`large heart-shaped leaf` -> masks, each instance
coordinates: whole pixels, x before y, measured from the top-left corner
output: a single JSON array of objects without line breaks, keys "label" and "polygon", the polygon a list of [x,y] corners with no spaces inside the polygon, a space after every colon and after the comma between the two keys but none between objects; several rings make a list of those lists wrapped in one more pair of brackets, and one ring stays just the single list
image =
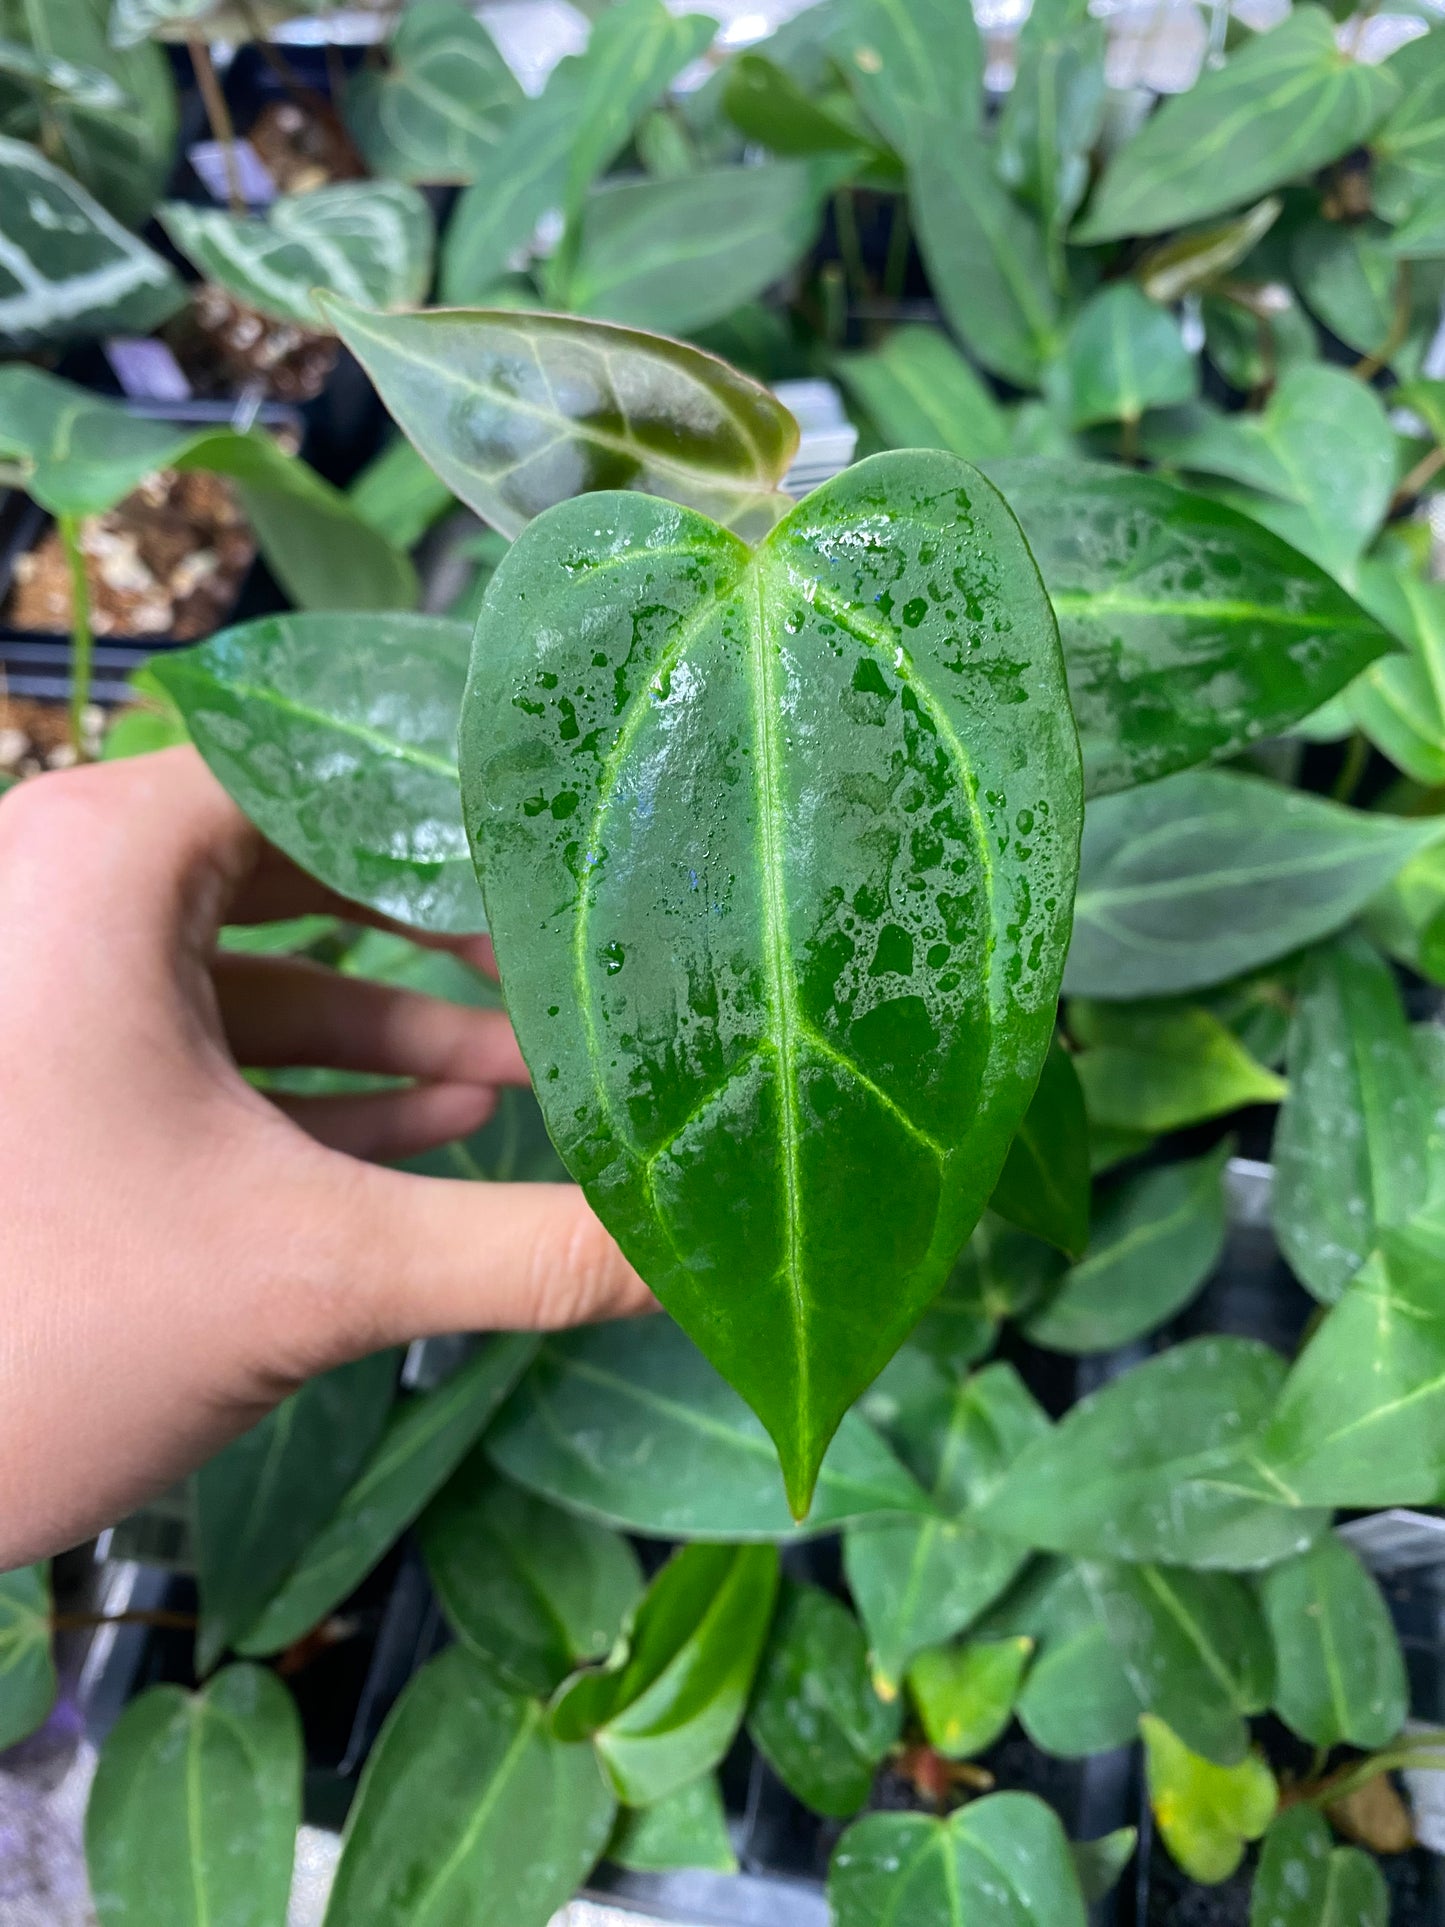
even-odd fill
[{"label": "large heart-shaped leaf", "polygon": [[101,1927],[285,1927],[297,1829],[301,1819],[302,1737],[296,1710],[283,1683],[260,1667],[229,1667],[194,1696],[174,1686],[157,1686],[130,1703],[105,1742],[87,1808],[84,1839],[92,1892]]},{"label": "large heart-shaped leaf", "polygon": [[52,1654],[50,1585],[47,1567],[38,1564],[22,1567],[0,1575],[0,1752],[24,1738],[44,1721],[56,1696],[57,1682]]},{"label": "large heart-shaped leaf", "polygon": [[1273,1704],[1293,1730],[1316,1747],[1330,1748],[1346,1744],[1365,1750],[1380,1749],[1399,1735],[1409,1708],[1408,1686],[1399,1637],[1378,1586],[1352,1550],[1334,1532],[1327,1532],[1307,1551],[1270,1569],[1260,1580],[1260,1596],[1275,1648],[1276,1676]]},{"label": "large heart-shaped leaf", "polygon": [[374,175],[415,183],[469,183],[485,164],[526,97],[483,22],[455,0],[415,0],[400,15],[387,46],[388,63],[384,72],[368,67],[348,75],[344,101],[348,125]]},{"label": "large heart-shaped leaf", "polygon": [[554,315],[442,310],[389,318],[332,301],[322,304],[338,333],[366,368],[396,421],[455,494],[493,527],[513,537],[541,510],[588,490],[631,488],[685,503],[729,523],[751,516],[776,491],[797,449],[798,425],[766,389],[699,349],[609,324]]},{"label": "large heart-shaped leaf", "polygon": [[1310,713],[1392,645],[1388,633],[1320,568],[1246,516],[1152,477],[1095,464],[1033,460],[990,464],[988,471],[1020,518],[1058,616],[1090,795],[1119,789],[1226,756]]},{"label": "large heart-shaped leaf", "polygon": [[1390,1897],[1381,1868],[1372,1857],[1358,1847],[1335,1847],[1327,1821],[1313,1805],[1303,1802],[1289,1807],[1274,1820],[1264,1838],[1251,1898],[1250,1927],[1389,1927]]},{"label": "large heart-shaped leaf", "polygon": [[1081,788],[1053,617],[1016,524],[991,486],[954,457],[917,453],[876,456],[811,495],[754,550],[693,513],[629,494],[562,504],[520,537],[494,577],[479,621],[462,728],[463,800],[511,1014],[559,1151],[643,1277],[759,1415],[778,1444],[791,1505],[802,1516],[831,1433],[934,1296],[993,1187],[1048,1050],[1068,922]]}]

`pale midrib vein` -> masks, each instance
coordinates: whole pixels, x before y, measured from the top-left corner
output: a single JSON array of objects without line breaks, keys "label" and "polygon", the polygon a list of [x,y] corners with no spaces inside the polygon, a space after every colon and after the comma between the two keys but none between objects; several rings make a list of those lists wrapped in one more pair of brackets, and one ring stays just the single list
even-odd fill
[{"label": "pale midrib vein", "polygon": [[[1204,872],[1127,887],[1092,887],[1078,891],[1075,914],[1093,914],[1095,906],[1106,904],[1138,904],[1256,883],[1278,882],[1282,879],[1356,864],[1372,853],[1367,845],[1356,848],[1323,850],[1314,857],[1287,857],[1251,867]],[[1184,941],[1191,946],[1198,940],[1192,935]]]},{"label": "pale midrib vein", "polygon": [[1158,1569],[1150,1565],[1140,1567],[1141,1578],[1179,1628],[1192,1643],[1209,1672],[1224,1691],[1232,1707],[1239,1713],[1244,1712],[1244,1701],[1239,1682],[1230,1673],[1224,1661],[1202,1627],[1173,1590],[1160,1576]]},{"label": "pale midrib vein", "polygon": [[203,1873],[203,1847],[201,1817],[200,1746],[204,1714],[198,1707],[189,1712],[186,1757],[186,1804],[188,1852],[197,1927],[209,1927],[210,1911]]},{"label": "pale midrib vein", "polygon": [[530,1744],[541,1719],[541,1707],[528,1701],[517,1733],[509,1743],[484,1794],[450,1854],[437,1870],[415,1901],[409,1916],[411,1927],[420,1927],[444,1893],[455,1872],[469,1857],[508,1784],[518,1759]]},{"label": "pale midrib vein", "polygon": [[231,695],[259,702],[279,711],[367,745],[390,760],[402,762],[459,783],[458,765],[432,753],[387,737],[370,726],[323,712],[279,693],[273,688],[217,678],[218,685]]},{"label": "pale midrib vein", "polygon": [[1234,600],[1176,599],[1121,595],[1108,591],[1096,593],[1085,591],[1051,591],[1049,596],[1057,617],[1089,617],[1103,612],[1150,617],[1172,617],[1264,622],[1276,627],[1355,634],[1376,633],[1380,625],[1367,618],[1354,619],[1309,612],[1290,611]]},{"label": "pale midrib vein", "polygon": [[1348,1697],[1340,1664],[1340,1655],[1335,1638],[1328,1600],[1321,1596],[1319,1603],[1318,1626],[1322,1661],[1327,1681],[1330,1699],[1340,1731],[1340,1739],[1344,1738],[1350,1726]]}]

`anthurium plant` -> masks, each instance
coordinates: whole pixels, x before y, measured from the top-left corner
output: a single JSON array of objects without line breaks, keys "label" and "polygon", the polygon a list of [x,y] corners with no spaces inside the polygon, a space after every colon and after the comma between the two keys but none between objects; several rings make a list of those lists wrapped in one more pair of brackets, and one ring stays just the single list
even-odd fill
[{"label": "anthurium plant", "polygon": [[[1343,1515],[1445,1500],[1445,589],[1427,511],[1445,463],[1445,385],[1430,356],[1445,281],[1445,29],[1422,30],[1386,58],[1356,20],[1297,5],[1267,33],[1230,19],[1195,83],[1142,115],[1110,92],[1106,29],[1079,0],[1035,0],[1002,100],[984,89],[984,47],[962,0],[826,0],[680,96],[713,23],[639,0],[608,7],[538,95],[511,85],[485,28],[429,0],[358,83],[346,113],[378,181],[260,218],[166,208],[177,245],[271,311],[332,330],[369,374],[399,439],[347,502],[241,436],[195,443],[64,394],[33,369],[0,376],[0,449],[60,517],[107,500],[149,464],[202,461],[237,476],[297,610],[235,627],[147,671],[158,727],[190,738],[260,829],[313,875],[422,933],[491,932],[501,987],[401,938],[308,923],[279,939],[452,998],[506,1004],[533,1076],[479,1136],[428,1167],[468,1182],[571,1174],[660,1300],[658,1317],[537,1340],[492,1333],[429,1389],[398,1391],[397,1359],[362,1360],[302,1391],[198,1474],[196,1690],[143,1694],[111,1734],[86,1829],[100,1918],[283,1927],[304,1749],[288,1685],[405,1534],[423,1561],[452,1638],[406,1686],[361,1774],[341,1850],[327,1927],[544,1926],[604,1861],[637,1871],[737,1866],[740,1760],[818,1817],[819,1873],[838,1927],[1082,1927],[1136,1849],[1120,1829],[1072,1839],[1066,1764],[1132,1746],[1156,1863],[1217,1888],[1252,1927],[1385,1927],[1380,1863],[1410,1839],[1391,1775],[1445,1764],[1440,1708],[1412,1704],[1395,1621]],[[49,1579],[41,1568],[0,1579],[0,1738],[31,1731],[54,1695]],[[492,534],[475,621],[416,612],[403,546],[453,502]],[[862,458],[799,499],[788,491],[798,427],[771,385],[805,371],[841,385],[863,437]],[[1221,1312],[1232,1224],[1247,1179],[1284,1264]],[[414,190],[445,181],[463,190],[436,240],[443,307],[428,307],[432,218]],[[1368,1788],[1405,1832],[1359,1821]]]}]

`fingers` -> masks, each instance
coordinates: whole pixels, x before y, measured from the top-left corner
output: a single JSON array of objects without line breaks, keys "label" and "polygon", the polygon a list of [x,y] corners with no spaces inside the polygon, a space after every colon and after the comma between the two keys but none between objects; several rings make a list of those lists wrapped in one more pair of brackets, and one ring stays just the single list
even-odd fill
[{"label": "fingers", "polygon": [[406,1089],[331,1096],[300,1096],[272,1093],[272,1103],[317,1142],[351,1158],[384,1163],[400,1161],[468,1136],[485,1125],[495,1109],[495,1092],[476,1083],[422,1085]]},{"label": "fingers", "polygon": [[528,1072],[504,1012],[470,1008],[419,992],[335,973],[305,959],[220,955],[212,968],[223,1026],[238,1063],[252,1068],[302,1064],[460,1084],[525,1084]]}]

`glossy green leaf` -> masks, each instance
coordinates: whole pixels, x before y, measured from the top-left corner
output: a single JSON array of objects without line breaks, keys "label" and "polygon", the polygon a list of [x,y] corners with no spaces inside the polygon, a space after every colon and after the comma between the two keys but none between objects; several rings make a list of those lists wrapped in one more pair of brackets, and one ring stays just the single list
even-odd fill
[{"label": "glossy green leaf", "polygon": [[1278,1798],[1276,1781],[1261,1757],[1252,1754],[1236,1765],[1222,1766],[1192,1753],[1161,1719],[1146,1715],[1140,1721],[1145,1747],[1149,1796],[1158,1830],[1175,1861],[1190,1878],[1208,1886],[1226,1881],[1241,1863],[1246,1843],[1263,1835],[1275,1814]]},{"label": "glossy green leaf", "polygon": [[484,300],[503,275],[515,250],[529,245],[540,217],[556,206],[572,217],[588,188],[624,147],[640,117],[661,97],[678,71],[703,52],[716,31],[716,22],[702,14],[671,15],[660,0],[620,0],[600,13],[584,53],[564,58],[551,73],[542,95],[519,105],[450,216],[442,257],[441,292],[450,305]]},{"label": "glossy green leaf", "polygon": [[1033,1744],[1058,1757],[1077,1758],[1129,1745],[1135,1737],[1142,1702],[1110,1635],[1097,1591],[1085,1583],[1083,1562],[1051,1560],[1038,1563],[990,1616],[980,1631],[993,1636],[1011,1632],[1032,1639],[1036,1650],[1015,1710]]},{"label": "glossy green leaf", "polygon": [[195,1695],[170,1685],[151,1688],[128,1705],[103,1746],[86,1814],[85,1845],[92,1895],[101,1927],[285,1927],[301,1798],[303,1753],[300,1723],[288,1691],[275,1676],[256,1666],[229,1667]]},{"label": "glossy green leaf", "polygon": [[1271,1824],[1265,1836],[1251,1896],[1250,1927],[1388,1927],[1390,1911],[1388,1893],[1382,1871],[1369,1854],[1356,1847],[1334,1847],[1329,1826],[1318,1810],[1305,1802],[1286,1808]]},{"label": "glossy green leaf", "polygon": [[318,1376],[201,1468],[195,1478],[193,1513],[201,1619],[197,1643],[197,1668],[204,1676],[233,1641],[247,1632],[317,1533],[323,1528],[378,1442],[394,1398],[398,1364],[396,1352],[383,1352]]},{"label": "glossy green leaf", "polygon": [[785,275],[811,247],[822,215],[822,186],[813,168],[803,161],[780,161],[758,166],[734,166],[695,172],[675,179],[622,181],[598,188],[584,206],[574,255],[557,304],[581,313],[670,334],[685,334],[723,319]]},{"label": "glossy green leaf", "polygon": [[773,1611],[778,1581],[778,1554],[771,1546],[695,1545],[678,1551],[653,1581],[636,1612],[626,1641],[606,1668],[577,1674],[553,1702],[551,1725],[559,1740],[590,1739],[617,1793],[629,1805],[650,1805],[716,1766],[729,1747],[743,1716]]},{"label": "glossy green leaf", "polygon": [[622,1809],[607,1849],[607,1859],[627,1869],[644,1873],[697,1869],[725,1873],[736,1873],[738,1864],[730,1842],[720,1790],[715,1775],[702,1776],[648,1807]]},{"label": "glossy green leaf", "polygon": [[1056,1041],[1050,1050],[1033,1099],[1018,1130],[990,1200],[991,1210],[1070,1255],[1080,1256],[1088,1243],[1091,1192],[1088,1131],[1083,1094],[1072,1057]]},{"label": "glossy green leaf", "polygon": [[1372,138],[1371,197],[1376,210],[1393,223],[1405,219],[1418,206],[1425,206],[1445,185],[1445,37],[1429,32],[1399,48],[1385,66],[1400,84],[1400,97]]},{"label": "glossy green leaf", "polygon": [[1084,838],[1066,988],[1071,994],[1108,999],[1166,996],[1221,983],[1330,934],[1349,921],[1403,864],[1441,835],[1440,824],[1364,813],[1236,771],[1193,771],[1090,805]]},{"label": "glossy green leaf", "polygon": [[1033,1795],[1006,1791],[970,1803],[943,1821],[920,1813],[873,1813],[856,1822],[837,1844],[829,1871],[828,1896],[836,1927],[875,1927],[886,1921],[908,1922],[908,1927],[973,1927],[996,1921],[1000,1927],[1085,1927],[1085,1904],[1067,1839],[1056,1814]]},{"label": "glossy green leaf", "polygon": [[542,1705],[506,1691],[482,1663],[458,1645],[445,1651],[414,1676],[391,1713],[364,1768],[347,1826],[325,1927],[419,1927],[423,1921],[503,1921],[507,1927],[544,1927],[572,1896],[606,1846],[617,1807],[589,1747],[559,1743],[550,1733]]},{"label": "glossy green leaf", "polygon": [[916,1656],[909,1666],[906,1682],[929,1744],[946,1758],[966,1759],[987,1750],[1009,1725],[1018,1691],[1034,1647],[1028,1636],[1002,1639],[974,1639],[953,1647],[933,1647]]},{"label": "glossy green leaf", "polygon": [[1223,213],[1342,156],[1370,134],[1398,99],[1399,85],[1386,69],[1361,65],[1338,51],[1333,24],[1322,7],[1297,5],[1278,28],[1250,39],[1219,68],[1206,70],[1192,89],[1167,101],[1111,162],[1074,239],[1091,243],[1162,231]]},{"label": "glossy green leaf", "polygon": [[984,49],[969,0],[912,0],[906,8],[887,0],[840,0],[825,28],[832,49],[863,108],[895,151],[914,164],[941,130],[976,132],[982,121]]},{"label": "glossy green leaf", "polygon": [[423,299],[430,283],[434,236],[430,207],[415,188],[398,181],[345,182],[275,199],[263,217],[241,216],[220,208],[173,201],[160,210],[161,221],[174,245],[201,273],[243,303],[277,319],[312,328],[326,320],[312,297],[320,289],[372,308],[406,307]]},{"label": "glossy green leaf", "polygon": [[797,449],[797,423],[766,389],[698,349],[607,324],[549,315],[437,310],[403,317],[376,315],[331,302],[326,311],[337,332],[369,372],[394,419],[456,496],[494,528],[511,537],[545,508],[587,490],[629,488],[679,501],[727,521],[746,516],[775,492]]},{"label": "glossy green leaf", "polygon": [[455,745],[470,640],[464,627],[442,618],[397,613],[390,615],[288,615],[259,618],[156,663],[155,676],[180,709],[190,735],[223,785],[273,844],[342,895],[420,928],[453,933],[482,930],[483,911],[462,828]]},{"label": "glossy green leaf", "polygon": [[1377,1247],[1316,1332],[1292,1370],[1263,1443],[1268,1472],[1299,1504],[1372,1507],[1435,1504],[1445,1487],[1445,1303],[1440,1284],[1445,1231],[1433,1224],[1380,1232]]},{"label": "glossy green leaf", "polygon": [[440,1489],[482,1433],[536,1351],[536,1338],[522,1334],[493,1336],[440,1387],[397,1404],[366,1466],[238,1647],[247,1654],[263,1655],[284,1650],[322,1621],[354,1589]]},{"label": "glossy green leaf", "polygon": [[989,471],[1021,521],[1057,614],[1090,795],[1129,787],[1202,762],[1225,757],[1311,713],[1391,645],[1387,633],[1320,568],[1245,516],[1153,477],[1092,463],[1036,460],[989,464]]},{"label": "glossy green leaf", "polygon": [[[796,1533],[781,1490],[776,1451],[758,1419],[670,1319],[615,1322],[549,1338],[486,1440],[487,1453],[510,1478],[558,1504],[628,1530],[664,1538],[787,1539]],[[876,1514],[895,1515],[931,1511],[927,1496],[867,1423],[852,1414],[845,1418],[823,1464],[807,1527],[817,1531]]]},{"label": "glossy green leaf", "polygon": [[896,329],[877,350],[839,355],[834,365],[845,387],[864,410],[886,444],[894,448],[920,447],[941,449],[975,462],[1006,454],[1011,440],[1008,418],[982,379],[940,329],[914,325]]},{"label": "glossy green leaf", "polygon": [[511,1015],[558,1149],[609,1228],[668,1309],[754,1407],[779,1446],[790,1503],[801,1517],[832,1431],[934,1297],[994,1185],[1048,1050],[1067,926],[1079,797],[1077,753],[1053,622],[1031,559],[1001,497],[956,457],[918,452],[876,456],[816,491],[753,550],[694,514],[630,495],[563,504],[521,536],[494,576],[478,626],[462,729],[463,801]]},{"label": "glossy green leaf", "polygon": [[1274,1140],[1273,1222],[1282,1248],[1297,1276],[1322,1302],[1336,1302],[1373,1248],[1380,1228],[1406,1222],[1425,1199],[1428,1181],[1425,1149],[1428,1103],[1404,1011],[1390,968],[1361,937],[1347,937],[1310,955],[1302,971],[1289,1048],[1290,1093],[1280,1113]]},{"label": "glossy green leaf", "polygon": [[146,332],[173,314],[185,299],[183,283],[162,258],[122,226],[72,178],[24,141],[0,137],[0,237],[5,258],[0,268],[0,347],[12,355],[119,331]]},{"label": "glossy green leaf", "polygon": [[36,1563],[0,1574],[0,1751],[10,1747],[39,1727],[48,1715],[56,1695],[57,1682],[51,1647],[51,1596],[48,1567]]},{"label": "glossy green leaf", "polygon": [[865,1633],[848,1609],[821,1588],[785,1581],[772,1631],[759,1668],[747,1717],[748,1735],[792,1793],[819,1815],[850,1819],[867,1801],[875,1770],[900,1735],[901,1705],[881,1699],[869,1677]]},{"label": "glossy green leaf", "polygon": [[385,71],[368,66],[348,75],[344,101],[347,123],[373,175],[412,183],[470,183],[486,164],[524,101],[522,90],[483,22],[456,0],[415,0],[400,13],[388,43]]},{"label": "glossy green leaf", "polygon": [[496,1473],[478,1450],[462,1464],[420,1520],[420,1538],[429,1574],[446,1616],[460,1639],[515,1689],[546,1697],[578,1666],[606,1658],[643,1589],[642,1572],[628,1542],[612,1530],[538,1500]]},{"label": "glossy green leaf", "polygon": [[1438,328],[1445,268],[1420,265],[1405,269],[1392,249],[1390,230],[1378,220],[1343,224],[1320,219],[1306,224],[1294,237],[1290,257],[1298,289],[1313,314],[1338,337],[1362,355],[1377,355],[1400,373],[1416,372]]},{"label": "glossy green leaf", "polygon": [[1430,787],[1445,784],[1445,587],[1406,571],[1365,564],[1361,572],[1361,590],[1377,613],[1406,646],[1406,653],[1389,655],[1374,663],[1350,688],[1345,699],[1355,723],[1405,774]]},{"label": "glossy green leaf", "polygon": [[980,1523],[997,1534],[1035,1547],[1100,1557],[1241,1570],[1268,1565],[1311,1544],[1321,1523],[1317,1515],[1292,1508],[1292,1495],[1260,1474],[1261,1438],[1285,1379],[1285,1362],[1253,1339],[1207,1337],[1188,1341],[1140,1365],[1078,1402],[1058,1425],[1024,1450],[980,1508]]},{"label": "glossy green leaf", "polygon": [[1158,1134],[1216,1117],[1250,1104],[1278,1103],[1286,1095],[1286,1081],[1257,1062],[1232,1031],[1213,1012],[1198,1005],[1177,1004],[1107,1005],[1076,1000],[1070,1007],[1071,1033],[1085,1046],[1074,1061],[1091,1121],[1109,1128]]},{"label": "glossy green leaf", "polygon": [[1379,1587],[1353,1551],[1332,1532],[1326,1532],[1308,1551],[1270,1569],[1260,1579],[1260,1596],[1274,1645],[1276,1670],[1273,1704],[1297,1735],[1324,1749],[1346,1744],[1368,1751],[1384,1747],[1401,1732],[1409,1707],[1408,1685],[1399,1638]]},{"label": "glossy green leaf", "polygon": [[1103,21],[1091,18],[1084,0],[1042,0],[1032,8],[1019,33],[1016,74],[999,119],[996,156],[998,178],[1039,212],[1051,238],[1061,234],[1088,190],[1090,157],[1103,127],[1106,101],[1105,54],[1108,34]]},{"label": "glossy green leaf", "polygon": [[1190,293],[1213,288],[1230,269],[1244,260],[1278,219],[1284,205],[1281,198],[1272,195],[1233,219],[1201,229],[1193,229],[1153,246],[1135,269],[1139,284],[1152,301],[1168,305]]},{"label": "glossy green leaf", "polygon": [[727,63],[721,103],[729,119],[749,139],[770,149],[774,154],[798,156],[830,152],[854,152],[873,148],[876,144],[850,108],[846,97],[818,98],[764,52],[743,52]]},{"label": "glossy green leaf", "polygon": [[1230,1148],[1228,1142],[1200,1159],[1152,1168],[1125,1179],[1107,1193],[1098,1208],[1088,1254],[1065,1274],[1056,1293],[1024,1325],[1028,1338],[1047,1348],[1070,1353],[1102,1352],[1127,1344],[1160,1326],[1191,1300],[1216,1267],[1223,1250],[1226,1226],[1222,1174]]},{"label": "glossy green leaf", "polygon": [[1081,428],[1108,422],[1137,423],[1147,409],[1172,407],[1191,401],[1198,390],[1198,363],[1185,347],[1178,324],[1168,310],[1155,304],[1132,281],[1113,283],[1093,296],[1074,319],[1064,346],[1061,367],[1072,427]]}]

